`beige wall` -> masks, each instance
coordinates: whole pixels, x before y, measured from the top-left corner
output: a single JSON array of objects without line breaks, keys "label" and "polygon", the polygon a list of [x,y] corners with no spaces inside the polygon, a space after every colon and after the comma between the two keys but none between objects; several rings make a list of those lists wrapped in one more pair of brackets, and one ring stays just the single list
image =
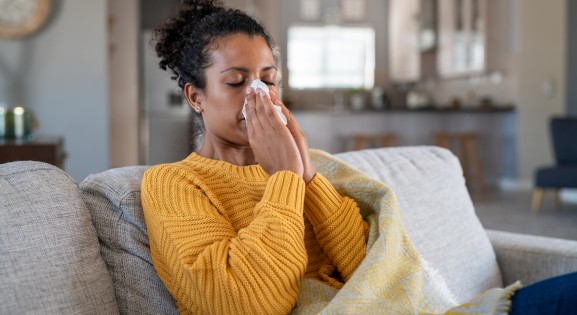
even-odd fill
[{"label": "beige wall", "polygon": [[[566,16],[567,0],[521,0],[519,6],[521,11],[520,20],[520,52],[518,62],[519,67],[518,104],[518,157],[519,161],[518,178],[523,186],[531,186],[535,169],[539,166],[553,162],[548,122],[551,116],[564,113],[566,92],[565,80],[566,54]],[[544,92],[543,85],[549,79],[553,85],[552,93],[548,96]]]},{"label": "beige wall", "polygon": [[139,76],[138,65],[139,12],[140,14],[139,0],[127,0],[119,1],[109,0],[108,2],[109,66],[110,118],[110,167],[118,167],[138,164],[139,142],[138,130],[139,132],[138,88]]}]

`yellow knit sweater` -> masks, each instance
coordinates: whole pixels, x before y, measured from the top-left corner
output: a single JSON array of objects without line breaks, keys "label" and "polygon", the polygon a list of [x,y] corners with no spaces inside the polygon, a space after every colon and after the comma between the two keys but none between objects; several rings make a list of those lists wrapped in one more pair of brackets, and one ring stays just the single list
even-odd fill
[{"label": "yellow knit sweater", "polygon": [[339,289],[350,277],[365,256],[368,225],[362,219],[355,201],[339,195],[333,187],[320,173],[307,185],[295,172],[283,171],[270,176],[258,165],[240,167],[226,162],[205,158],[194,153],[181,162],[155,166],[145,173],[142,184],[142,199],[153,262],[160,277],[177,302],[181,314],[286,314],[291,310],[297,299],[302,277],[314,278]]}]

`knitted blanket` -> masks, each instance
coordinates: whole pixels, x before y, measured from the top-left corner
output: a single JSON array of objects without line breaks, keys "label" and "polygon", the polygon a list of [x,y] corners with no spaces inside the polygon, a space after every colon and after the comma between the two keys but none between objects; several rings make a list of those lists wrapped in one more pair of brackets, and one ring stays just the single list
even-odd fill
[{"label": "knitted blanket", "polygon": [[516,290],[522,286],[518,281],[506,288],[496,288],[479,295],[467,303],[457,305],[443,279],[434,272],[423,259],[413,244],[403,223],[394,192],[386,185],[322,151],[311,150],[312,158],[318,172],[323,174],[340,193],[356,200],[363,216],[370,226],[366,257],[350,279],[341,289],[337,290],[315,280],[307,279],[303,280],[299,298],[291,314],[316,314],[320,313],[337,314],[507,314],[510,308],[510,299]]}]

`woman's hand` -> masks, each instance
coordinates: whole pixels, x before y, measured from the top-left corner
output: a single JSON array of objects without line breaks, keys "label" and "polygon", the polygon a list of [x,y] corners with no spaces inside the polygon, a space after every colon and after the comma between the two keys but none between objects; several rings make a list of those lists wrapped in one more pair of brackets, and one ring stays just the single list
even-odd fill
[{"label": "woman's hand", "polygon": [[316,170],[314,166],[310,157],[308,143],[306,136],[297,121],[280,100],[277,93],[276,88],[270,88],[270,95],[272,102],[276,105],[280,105],[283,113],[287,119],[287,127],[291,134],[297,146],[300,153],[303,164],[304,170],[303,176],[304,182],[308,184],[312,180],[316,173]]},{"label": "woman's hand", "polygon": [[277,115],[270,98],[267,94],[259,89],[256,93],[251,87],[247,88],[246,103],[246,119],[249,143],[254,153],[257,163],[268,173],[272,175],[279,171],[287,170],[295,173],[302,177],[304,172],[303,162],[299,148],[289,129],[285,127]]}]

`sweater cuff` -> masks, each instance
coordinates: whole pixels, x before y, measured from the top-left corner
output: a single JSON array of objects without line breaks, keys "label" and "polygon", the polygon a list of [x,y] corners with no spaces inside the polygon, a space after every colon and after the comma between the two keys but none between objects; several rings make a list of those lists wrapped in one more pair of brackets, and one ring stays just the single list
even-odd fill
[{"label": "sweater cuff", "polygon": [[313,225],[324,222],[328,218],[336,211],[338,210],[343,202],[343,198],[326,178],[319,173],[317,173],[311,182],[306,187],[306,193],[305,204],[310,209],[310,213],[307,213],[307,216]]},{"label": "sweater cuff", "polygon": [[280,171],[271,176],[268,181],[263,196],[262,200],[273,203],[285,205],[292,208],[299,209],[302,214],[305,194],[305,183],[303,179],[295,173],[290,171]]}]

